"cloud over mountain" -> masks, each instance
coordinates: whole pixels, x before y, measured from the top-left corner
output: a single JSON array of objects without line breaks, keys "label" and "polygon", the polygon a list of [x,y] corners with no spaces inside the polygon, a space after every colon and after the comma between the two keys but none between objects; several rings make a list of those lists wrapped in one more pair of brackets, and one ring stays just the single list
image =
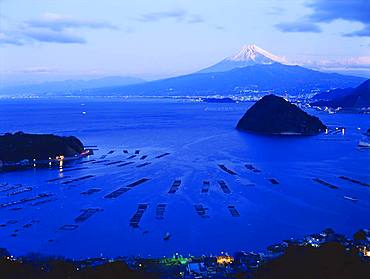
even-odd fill
[{"label": "cloud over mountain", "polygon": [[321,28],[317,25],[313,23],[307,22],[302,22],[299,21],[295,22],[288,22],[280,23],[275,25],[276,28],[283,32],[310,32],[317,33],[321,32]]},{"label": "cloud over mountain", "polygon": [[292,22],[285,22],[275,25],[279,30],[285,32],[320,32],[321,30],[319,24],[322,23],[329,23],[338,20],[344,20],[352,22],[357,22],[363,24],[363,28],[359,30],[355,30],[343,36],[355,36],[370,37],[370,0],[314,0],[305,5],[313,11],[309,15]]},{"label": "cloud over mountain", "polygon": [[77,19],[71,16],[53,13],[46,13],[36,19],[32,19],[24,21],[18,25],[14,30],[7,30],[0,33],[0,44],[17,45],[23,45],[38,42],[47,43],[78,44],[82,44],[86,43],[86,39],[73,33],[73,31],[83,28],[94,29],[117,29],[117,27],[107,22],[101,21]]},{"label": "cloud over mountain", "polygon": [[42,28],[49,29],[55,31],[61,31],[67,29],[85,28],[96,29],[117,29],[117,27],[105,21],[89,20],[78,19],[71,16],[61,14],[51,13],[44,13],[41,17],[37,19],[33,19],[25,21],[28,26],[32,28]]},{"label": "cloud over mountain", "polygon": [[350,57],[339,59],[333,60],[327,59],[315,61],[306,61],[302,63],[298,63],[309,67],[325,69],[370,69],[370,56],[359,56],[357,57]]},{"label": "cloud over mountain", "polygon": [[199,23],[204,22],[204,19],[199,15],[195,14],[191,14],[185,10],[183,9],[175,9],[171,10],[158,12],[154,12],[143,14],[138,18],[138,21],[145,22],[154,22],[166,19],[171,19],[177,21],[175,22],[193,23]]}]

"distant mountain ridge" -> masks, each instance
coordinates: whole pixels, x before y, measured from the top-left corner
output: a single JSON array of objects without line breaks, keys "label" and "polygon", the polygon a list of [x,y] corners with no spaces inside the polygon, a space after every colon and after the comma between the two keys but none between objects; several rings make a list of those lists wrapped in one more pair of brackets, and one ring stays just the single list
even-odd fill
[{"label": "distant mountain ridge", "polygon": [[262,93],[263,90],[268,93],[297,95],[298,94],[313,94],[312,90],[325,91],[333,88],[344,87],[351,87],[356,86],[365,80],[364,78],[343,75],[332,73],[325,73],[297,66],[284,65],[279,63],[273,63],[271,64],[257,64],[224,72],[204,73],[198,73],[133,85],[125,86],[111,87],[87,90],[83,91],[83,95],[96,95],[100,96],[111,95],[131,95],[154,96],[199,96],[222,95],[241,95]]},{"label": "distant mountain ridge", "polygon": [[274,55],[267,51],[253,44],[254,45],[247,45],[243,46],[241,50],[234,55],[228,57],[212,66],[211,66],[198,72],[201,73],[222,72],[231,70],[236,68],[240,68],[253,65],[260,64],[272,64],[277,62],[282,63],[286,62],[284,58]]},{"label": "distant mountain ridge", "polygon": [[355,88],[349,89],[339,89],[331,93],[334,97],[330,100],[325,100],[314,102],[313,105],[318,106],[324,106],[336,108],[340,107],[345,108],[370,108],[370,79],[364,82]]},{"label": "distant mountain ridge", "polygon": [[85,90],[83,94],[92,95],[122,95],[167,96],[184,96],[237,95],[264,95],[269,93],[298,95],[315,94],[312,92],[318,92],[327,91],[333,88],[351,87],[356,86],[365,80],[364,78],[328,73],[324,73],[298,66],[284,65],[285,59],[275,55],[255,45],[246,45],[240,51],[216,64],[192,74],[149,82],[141,84],[121,87],[110,87],[98,89]]},{"label": "distant mountain ridge", "polygon": [[145,82],[145,80],[138,78],[134,77],[112,76],[87,80],[72,80],[74,79],[59,81],[43,82],[43,83],[23,85],[17,86],[12,86],[0,88],[0,94],[4,95],[37,94],[47,94],[66,93],[81,90],[93,88],[97,88],[111,86],[122,86],[141,83]]},{"label": "distant mountain ridge", "polygon": [[300,66],[286,65],[284,58],[275,55],[255,45],[246,45],[237,53],[212,66],[195,73],[176,77],[146,82],[139,78],[127,77],[110,77],[86,81],[82,80],[69,80],[16,87],[0,88],[0,95],[28,95],[51,96],[208,96],[221,95],[225,96],[236,95],[257,98],[267,94],[272,94],[310,97],[317,92],[325,92],[335,88],[346,88],[358,86],[366,78],[330,73],[326,73],[305,68]]}]

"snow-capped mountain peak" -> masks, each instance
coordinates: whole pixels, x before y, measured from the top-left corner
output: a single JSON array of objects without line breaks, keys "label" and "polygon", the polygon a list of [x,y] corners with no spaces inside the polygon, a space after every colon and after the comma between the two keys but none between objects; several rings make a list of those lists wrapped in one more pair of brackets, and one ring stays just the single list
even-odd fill
[{"label": "snow-capped mountain peak", "polygon": [[240,51],[233,55],[228,57],[216,64],[200,71],[200,73],[215,72],[219,72],[228,71],[233,69],[238,68],[259,64],[285,63],[286,63],[285,58],[277,56],[253,44],[251,45],[246,45],[242,47]]},{"label": "snow-capped mountain peak", "polygon": [[243,46],[241,50],[237,53],[231,57],[227,58],[227,60],[234,61],[252,61],[258,64],[268,64],[276,62],[280,62],[281,63],[285,62],[285,59],[281,57],[274,55],[267,51],[253,44],[254,45],[247,45]]}]

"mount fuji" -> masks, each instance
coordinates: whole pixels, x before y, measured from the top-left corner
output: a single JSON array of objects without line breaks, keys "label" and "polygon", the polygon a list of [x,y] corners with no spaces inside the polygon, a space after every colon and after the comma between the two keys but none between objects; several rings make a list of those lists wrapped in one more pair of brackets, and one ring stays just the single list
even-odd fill
[{"label": "mount fuji", "polygon": [[192,74],[147,82],[133,85],[123,86],[117,86],[94,89],[88,89],[78,94],[97,96],[114,96],[119,95],[127,96],[131,95],[142,96],[213,96],[217,95],[230,96],[257,96],[269,94],[288,94],[292,96],[309,96],[316,92],[324,92],[334,88],[340,88],[353,87],[357,86],[365,80],[364,78],[343,75],[332,73],[325,73],[309,69],[295,65],[287,65],[286,60],[270,53],[254,45],[247,45],[237,53],[212,66]]},{"label": "mount fuji", "polygon": [[240,68],[253,65],[260,64],[286,63],[285,57],[280,57],[273,54],[253,44],[254,45],[247,45],[243,46],[241,50],[235,54],[226,58],[214,65],[199,71],[199,73],[225,72],[236,68]]}]

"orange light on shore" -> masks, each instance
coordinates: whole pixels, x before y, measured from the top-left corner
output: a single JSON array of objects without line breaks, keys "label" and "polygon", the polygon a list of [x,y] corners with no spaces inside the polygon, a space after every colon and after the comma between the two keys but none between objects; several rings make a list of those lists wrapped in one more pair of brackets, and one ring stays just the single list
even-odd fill
[{"label": "orange light on shore", "polygon": [[63,161],[65,157],[63,156],[65,155],[58,155],[60,156],[56,156],[56,160],[60,161],[59,162],[59,166],[61,170],[63,167]]},{"label": "orange light on shore", "polygon": [[230,264],[234,262],[234,258],[230,256],[218,256],[217,259],[217,264],[221,265],[225,265]]},{"label": "orange light on shore", "polygon": [[366,257],[370,257],[370,249],[369,251],[365,245],[364,247],[363,247],[359,249],[362,254]]}]

